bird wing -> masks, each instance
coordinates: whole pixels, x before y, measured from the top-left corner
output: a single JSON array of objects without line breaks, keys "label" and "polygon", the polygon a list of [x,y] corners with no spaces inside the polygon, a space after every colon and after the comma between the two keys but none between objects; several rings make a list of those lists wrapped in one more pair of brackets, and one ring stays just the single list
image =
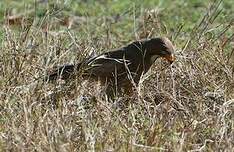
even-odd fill
[{"label": "bird wing", "polygon": [[116,52],[106,53],[98,56],[92,59],[86,64],[87,66],[85,70],[87,72],[92,75],[98,76],[101,77],[110,77],[114,75],[115,73],[119,73],[117,74],[120,75],[124,73],[126,73],[126,65],[127,67],[130,63],[131,64],[129,60],[124,59],[124,53],[123,53],[120,51]]}]

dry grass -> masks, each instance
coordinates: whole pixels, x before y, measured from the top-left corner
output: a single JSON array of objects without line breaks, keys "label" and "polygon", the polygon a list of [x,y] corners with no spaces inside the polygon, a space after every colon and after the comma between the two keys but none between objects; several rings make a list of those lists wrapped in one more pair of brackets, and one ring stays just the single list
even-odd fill
[{"label": "dry grass", "polygon": [[[108,102],[100,87],[96,84],[77,79],[68,86],[64,84],[52,84],[44,83],[41,78],[48,69],[55,65],[65,63],[73,63],[81,60],[95,49],[96,53],[105,49],[127,44],[119,40],[127,40],[122,36],[110,32],[109,25],[114,24],[112,18],[108,20],[104,18],[92,19],[97,21],[97,27],[102,22],[103,31],[99,38],[85,27],[88,21],[77,26],[86,30],[87,37],[83,38],[75,36],[74,32],[76,28],[70,30],[58,31],[57,27],[52,27],[53,18],[47,14],[43,19],[34,19],[33,24],[28,24],[15,31],[9,26],[5,25],[0,57],[0,88],[0,119],[0,149],[7,151],[117,151],[232,151],[234,146],[234,61],[233,44],[234,40],[233,29],[233,21],[219,25],[221,30],[217,30],[216,20],[219,16],[219,1],[210,6],[200,23],[195,25],[192,32],[185,34],[180,38],[183,32],[183,26],[172,33],[168,34],[177,46],[177,61],[171,66],[166,65],[163,61],[158,60],[152,69],[142,80],[140,90],[132,97],[120,97],[112,102]],[[135,21],[139,28],[135,28],[135,39],[156,36],[158,31],[167,31],[166,27],[160,22],[159,11],[144,11],[140,16],[135,16]],[[50,92],[56,92],[51,97]],[[43,28],[47,24],[47,29]]]}]

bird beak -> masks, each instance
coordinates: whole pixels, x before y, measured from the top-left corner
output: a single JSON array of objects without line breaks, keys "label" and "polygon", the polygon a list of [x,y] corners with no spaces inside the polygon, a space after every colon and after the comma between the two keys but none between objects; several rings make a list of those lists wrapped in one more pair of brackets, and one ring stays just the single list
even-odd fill
[{"label": "bird beak", "polygon": [[164,56],[165,59],[169,62],[170,62],[171,65],[175,60],[176,59],[174,55],[175,54],[170,54],[172,55],[168,55]]}]

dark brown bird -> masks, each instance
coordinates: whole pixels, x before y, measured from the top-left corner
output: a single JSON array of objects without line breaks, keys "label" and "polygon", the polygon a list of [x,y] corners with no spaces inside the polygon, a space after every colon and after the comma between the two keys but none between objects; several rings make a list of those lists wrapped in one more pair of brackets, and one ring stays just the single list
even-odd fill
[{"label": "dark brown bird", "polygon": [[102,54],[84,61],[75,65],[65,65],[55,68],[48,76],[48,80],[55,80],[59,78],[65,80],[71,79],[74,75],[79,74],[85,78],[90,78],[101,81],[102,84],[107,84],[109,92],[111,90],[116,93],[116,89],[119,92],[129,93],[133,91],[133,88],[137,86],[140,80],[140,77],[147,72],[156,59],[162,57],[171,63],[175,60],[174,53],[174,47],[172,43],[168,38],[164,37],[160,37],[158,38],[154,38],[147,40],[136,41],[124,47],[108,52]]}]

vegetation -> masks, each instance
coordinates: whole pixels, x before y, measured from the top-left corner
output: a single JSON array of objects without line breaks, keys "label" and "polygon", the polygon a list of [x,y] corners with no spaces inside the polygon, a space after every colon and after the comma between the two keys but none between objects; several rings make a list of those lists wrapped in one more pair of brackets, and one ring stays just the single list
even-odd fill
[{"label": "vegetation", "polygon": [[[27,0],[20,2],[13,0],[1,0],[0,5],[1,36],[0,59],[0,147],[1,151],[233,151],[234,147],[234,18],[234,1],[216,0],[211,1],[197,0],[186,1],[182,0],[169,1],[171,0],[134,1],[118,0],[119,1],[103,0],[98,1],[92,0],[67,1]],[[142,78],[140,86],[134,95],[115,98],[113,101],[108,101],[102,87],[96,82],[84,81],[80,77],[68,84],[58,82],[54,84],[43,82],[43,78],[47,71],[54,66],[67,63],[74,63],[80,61],[94,52],[98,54],[127,44],[131,41],[159,36],[168,36],[176,46],[176,61],[171,66],[162,60],[158,60],[150,71]]]}]

